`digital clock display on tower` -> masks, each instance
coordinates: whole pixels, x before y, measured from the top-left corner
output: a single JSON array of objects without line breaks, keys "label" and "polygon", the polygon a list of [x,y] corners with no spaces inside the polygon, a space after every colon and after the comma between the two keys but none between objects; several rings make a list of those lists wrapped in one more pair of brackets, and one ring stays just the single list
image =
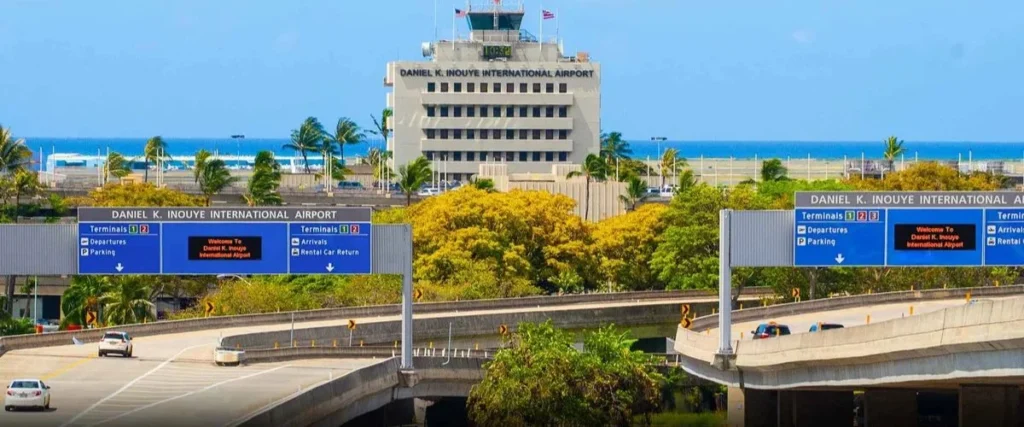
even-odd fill
[{"label": "digital clock display on tower", "polygon": [[490,45],[484,45],[483,48],[483,57],[487,59],[502,58],[510,58],[512,55],[512,46]]}]

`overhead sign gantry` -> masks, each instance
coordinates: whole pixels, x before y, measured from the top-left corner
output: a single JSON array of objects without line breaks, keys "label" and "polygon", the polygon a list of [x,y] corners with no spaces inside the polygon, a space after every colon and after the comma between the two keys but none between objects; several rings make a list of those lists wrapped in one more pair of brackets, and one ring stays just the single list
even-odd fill
[{"label": "overhead sign gantry", "polygon": [[369,208],[184,208],[80,208],[78,214],[78,273],[111,275],[122,274],[167,274],[190,275],[231,274],[371,274],[371,212]]}]

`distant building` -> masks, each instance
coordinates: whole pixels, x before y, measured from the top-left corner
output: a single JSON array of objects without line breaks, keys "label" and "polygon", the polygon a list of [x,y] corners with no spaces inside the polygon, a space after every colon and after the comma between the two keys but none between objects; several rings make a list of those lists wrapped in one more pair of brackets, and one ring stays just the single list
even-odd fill
[{"label": "distant building", "polygon": [[464,180],[479,173],[481,164],[506,164],[508,173],[553,173],[556,164],[581,164],[588,154],[598,153],[600,133],[600,67],[584,53],[566,57],[557,39],[541,40],[520,28],[525,15],[522,3],[487,1],[452,12],[469,23],[469,39],[446,40],[424,43],[422,49],[427,61],[397,61],[388,64],[385,85],[394,89],[388,96],[388,106],[393,108],[393,136],[387,145],[393,152],[396,169],[422,155],[434,163],[434,169],[445,174],[449,180]]}]

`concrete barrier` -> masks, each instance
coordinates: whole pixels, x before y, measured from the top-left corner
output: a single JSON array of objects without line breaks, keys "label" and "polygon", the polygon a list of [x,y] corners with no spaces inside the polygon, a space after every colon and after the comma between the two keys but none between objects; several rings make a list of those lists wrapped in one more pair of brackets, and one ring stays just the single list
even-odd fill
[{"label": "concrete barrier", "polygon": [[[499,326],[504,324],[513,330],[519,322],[543,322],[551,319],[556,327],[571,329],[594,328],[609,324],[624,327],[651,325],[666,325],[664,330],[653,331],[654,335],[647,337],[670,336],[675,332],[673,325],[681,320],[680,303],[628,305],[595,309],[578,309],[568,308],[556,311],[548,310],[508,313],[466,315],[453,312],[451,317],[414,318],[414,339],[420,341],[447,338],[450,324],[453,337],[497,337]],[[349,331],[344,325],[298,329],[294,329],[294,339],[300,347],[311,347],[314,340],[319,345],[331,345],[336,339],[341,346],[347,346],[350,332],[356,346],[361,340],[366,345],[391,344],[401,339],[401,322],[397,320],[361,323],[354,331]],[[289,345],[293,332],[289,330],[281,330],[226,336],[222,338],[222,345],[229,348],[240,348],[247,351],[270,348]],[[712,302],[690,303],[693,313],[710,313],[717,303]]]},{"label": "concrete barrier", "polygon": [[[887,321],[815,333],[790,335],[764,340],[734,341],[736,370],[721,371],[711,366],[718,346],[717,334],[706,335],[697,330],[718,326],[716,316],[699,317],[691,330],[678,328],[675,348],[681,355],[683,368],[692,374],[723,384],[761,389],[842,385],[859,386],[898,383],[902,381],[940,381],[962,378],[981,378],[991,376],[1024,375],[1019,356],[1024,347],[1024,297],[993,301],[974,300],[969,304]],[[932,300],[965,299],[967,293],[979,298],[1024,295],[1024,286],[1016,286],[898,292],[829,299],[734,311],[732,320],[739,322],[865,306]]]},{"label": "concrete barrier", "polygon": [[[399,304],[374,306],[350,307],[304,311],[215,317],[156,322],[77,331],[66,331],[51,333],[0,337],[0,356],[5,351],[71,344],[74,337],[87,342],[95,342],[107,331],[115,330],[127,332],[133,336],[138,337],[188,332],[202,330],[288,323],[292,321],[301,322],[386,316],[397,316],[402,312]],[[561,305],[594,303],[618,300],[646,300],[709,297],[714,296],[709,291],[657,291],[581,294],[451,302],[421,303],[415,305],[414,311],[418,314],[447,312],[492,310]],[[752,299],[772,294],[768,288],[755,288],[744,292]]]},{"label": "concrete barrier", "polygon": [[267,406],[241,423],[239,427],[300,427],[313,426],[336,427],[361,415],[377,409],[395,400],[422,397],[466,396],[471,386],[479,382],[484,376],[483,365],[485,361],[477,359],[452,359],[444,366],[445,360],[437,358],[416,358],[418,381],[413,387],[402,387],[398,358],[391,358],[354,371],[343,376],[299,392]]}]

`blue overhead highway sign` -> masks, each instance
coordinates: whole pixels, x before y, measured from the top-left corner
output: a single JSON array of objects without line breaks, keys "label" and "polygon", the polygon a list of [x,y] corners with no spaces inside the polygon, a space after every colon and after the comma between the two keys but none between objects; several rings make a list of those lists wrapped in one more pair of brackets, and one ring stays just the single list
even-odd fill
[{"label": "blue overhead highway sign", "polygon": [[914,267],[937,266],[1024,266],[1024,193],[995,192],[810,192],[796,194],[794,242],[794,266],[907,266]]},{"label": "blue overhead highway sign", "polygon": [[252,274],[369,274],[371,270],[371,237],[370,210],[366,208],[79,208],[79,274],[178,274],[183,275]]},{"label": "blue overhead highway sign", "polygon": [[794,245],[794,258],[796,266],[871,266],[884,264],[885,210],[880,209],[858,210],[836,209],[796,209]]}]

